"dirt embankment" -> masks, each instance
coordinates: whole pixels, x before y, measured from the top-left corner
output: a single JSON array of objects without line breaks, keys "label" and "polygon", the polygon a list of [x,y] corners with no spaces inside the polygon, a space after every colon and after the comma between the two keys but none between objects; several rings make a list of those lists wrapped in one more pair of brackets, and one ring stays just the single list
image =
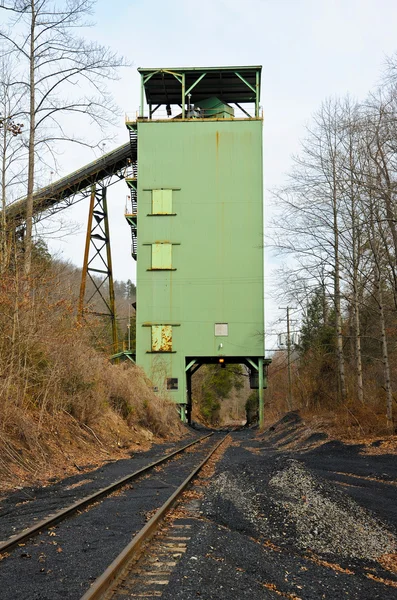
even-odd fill
[{"label": "dirt embankment", "polygon": [[39,426],[36,414],[30,414],[28,420],[24,418],[24,427],[29,423],[33,434],[26,440],[22,430],[13,434],[3,434],[0,440],[0,495],[27,486],[44,486],[69,476],[90,471],[106,463],[125,458],[129,458],[136,453],[148,450],[155,443],[160,443],[169,440],[175,441],[186,436],[186,430],[179,422],[173,406],[166,405],[166,412],[160,400],[158,419],[164,418],[164,412],[168,413],[167,418],[171,421],[168,435],[156,433],[156,418],[151,426],[134,425],[131,418],[129,423],[113,410],[105,408],[103,414],[90,426],[75,419],[70,413],[62,412],[47,416]]},{"label": "dirt embankment", "polygon": [[53,264],[35,264],[35,271],[29,281],[22,281],[15,272],[3,274],[0,280],[0,433],[0,491],[20,486],[38,484],[52,478],[71,474],[90,465],[97,466],[106,460],[123,457],[126,452],[148,444],[153,439],[179,438],[183,433],[175,405],[153,392],[152,384],[146,378],[143,371],[130,362],[116,365],[109,362],[112,346],[108,347],[110,333],[99,318],[88,323],[76,320],[76,300],[62,272],[57,272]]},{"label": "dirt embankment", "polygon": [[366,435],[350,435],[345,429],[341,429],[335,426],[330,419],[318,417],[302,417],[299,411],[292,411],[287,413],[281,418],[265,428],[258,436],[262,440],[280,450],[287,451],[308,451],[321,446],[340,442],[344,444],[360,446],[360,452],[371,454],[397,454],[397,435],[380,436]]}]

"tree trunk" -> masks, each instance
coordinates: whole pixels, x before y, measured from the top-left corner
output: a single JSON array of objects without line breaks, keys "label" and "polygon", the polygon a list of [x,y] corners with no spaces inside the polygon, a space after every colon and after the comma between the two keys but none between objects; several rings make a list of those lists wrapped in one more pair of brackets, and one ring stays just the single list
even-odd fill
[{"label": "tree trunk", "polygon": [[377,293],[377,299],[379,314],[379,320],[381,335],[382,359],[384,371],[384,375],[386,395],[386,416],[388,428],[393,429],[393,416],[392,412],[393,404],[393,395],[391,382],[389,358],[388,353],[388,348],[383,299],[382,280],[380,257],[377,245],[374,218],[374,207],[372,198],[371,197],[370,212],[370,242],[375,264],[375,285]]},{"label": "tree trunk", "polygon": [[338,375],[339,383],[339,395],[342,403],[346,402],[346,397],[345,368],[343,350],[342,322],[341,311],[340,276],[339,243],[338,213],[336,184],[337,180],[334,162],[333,171],[333,224],[334,246],[334,295],[335,317],[335,326],[337,346]]},{"label": "tree trunk", "polygon": [[359,304],[359,296],[357,287],[357,269],[354,275],[353,290],[353,301],[354,323],[354,341],[355,361],[355,365],[357,389],[357,395],[358,399],[362,404],[364,401],[363,381],[362,370],[361,341],[360,309]]},{"label": "tree trunk", "polygon": [[30,91],[29,106],[29,133],[28,156],[28,178],[27,189],[26,212],[26,230],[24,242],[25,257],[24,262],[24,267],[25,275],[28,279],[31,271],[32,253],[33,206],[34,176],[34,167],[35,157],[34,153],[35,147],[35,38],[35,23],[36,19],[35,8],[35,0],[31,0],[30,4],[31,8],[30,48],[29,61],[29,87]]},{"label": "tree trunk", "polygon": [[324,268],[323,267],[321,274],[321,289],[322,311],[322,317],[324,326],[328,326],[328,309],[325,278],[324,272]]},{"label": "tree trunk", "polygon": [[386,396],[386,402],[387,406],[386,415],[388,428],[393,429],[393,416],[392,412],[393,396],[391,382],[389,358],[385,321],[381,276],[379,267],[376,264],[376,285],[378,298],[379,317],[381,333],[382,355],[382,359],[384,368],[384,372]]},{"label": "tree trunk", "polygon": [[349,156],[350,178],[350,196],[351,206],[350,204],[352,235],[352,272],[353,302],[354,324],[353,330],[354,332],[354,347],[355,367],[357,391],[357,396],[360,403],[364,402],[363,380],[362,369],[361,340],[360,310],[359,295],[359,272],[360,250],[360,236],[358,218],[357,219],[356,200],[353,176],[354,169],[352,140],[350,136],[349,143]]},{"label": "tree trunk", "polygon": [[[1,175],[2,179],[1,186],[1,197],[2,201],[1,208],[2,213],[0,249],[1,256],[0,257],[0,273],[4,272],[8,263],[7,234],[6,205],[6,173],[7,141],[7,133],[6,120],[3,125],[3,143],[1,161]],[[4,114],[5,118],[8,116]]]},{"label": "tree trunk", "polygon": [[[391,179],[388,162],[379,135],[379,131],[377,131],[376,141],[377,145],[377,153],[373,159],[377,168],[377,183],[380,195],[384,202],[386,221],[393,241],[394,257],[397,257],[397,233],[395,207],[393,200],[394,190],[394,185]],[[385,246],[388,257],[393,279],[394,286],[393,291],[395,305],[397,309],[397,277],[395,259],[391,254],[389,248],[390,242],[386,241]],[[384,236],[383,227],[380,227],[382,237]],[[382,186],[381,175],[386,185]]]}]

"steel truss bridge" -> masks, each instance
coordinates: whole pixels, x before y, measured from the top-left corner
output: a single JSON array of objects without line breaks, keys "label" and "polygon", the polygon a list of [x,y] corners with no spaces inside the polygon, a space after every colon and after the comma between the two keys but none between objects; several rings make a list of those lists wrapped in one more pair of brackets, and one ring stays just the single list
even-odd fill
[{"label": "steel truss bridge", "polygon": [[[82,318],[87,312],[110,318],[113,342],[113,354],[118,352],[117,328],[113,280],[107,200],[107,188],[121,180],[130,180],[137,172],[137,140],[135,131],[130,131],[130,142],[117,148],[64,177],[36,191],[33,196],[33,211],[34,221],[38,222],[67,208],[88,197],[90,202],[79,304],[79,317]],[[23,198],[10,205],[6,211],[7,221],[15,229],[23,229],[26,216],[26,207],[27,199]],[[90,311],[89,306],[94,296],[99,297],[103,311],[97,312]],[[88,298],[86,295],[87,279],[92,282],[94,290]]]}]

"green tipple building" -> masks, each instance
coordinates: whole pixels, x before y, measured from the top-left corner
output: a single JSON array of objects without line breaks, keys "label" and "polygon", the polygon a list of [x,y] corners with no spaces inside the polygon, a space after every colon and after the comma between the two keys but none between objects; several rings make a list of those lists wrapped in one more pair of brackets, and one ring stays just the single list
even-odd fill
[{"label": "green tipple building", "polygon": [[261,405],[263,415],[264,315],[262,126],[259,105],[261,67],[240,67],[156,69],[139,69],[142,82],[142,96],[139,116],[127,122],[133,144],[137,144],[138,153],[137,168],[128,182],[131,189],[132,208],[127,218],[131,226],[133,241],[133,255],[137,262],[136,339],[136,361],[145,371],[159,392],[168,394],[180,407],[181,417],[189,419],[191,404],[191,375],[204,363],[245,364],[259,384]]}]

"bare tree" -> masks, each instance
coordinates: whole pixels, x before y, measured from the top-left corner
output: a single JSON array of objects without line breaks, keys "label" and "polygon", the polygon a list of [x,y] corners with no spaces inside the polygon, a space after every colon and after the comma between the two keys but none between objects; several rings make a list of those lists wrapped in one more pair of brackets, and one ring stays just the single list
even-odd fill
[{"label": "bare tree", "polygon": [[343,104],[340,124],[341,132],[340,137],[343,149],[341,156],[342,162],[340,174],[342,195],[344,202],[340,213],[342,245],[342,257],[344,274],[347,286],[346,297],[353,316],[353,326],[351,331],[354,359],[354,365],[357,397],[360,402],[364,403],[364,389],[363,380],[360,313],[362,301],[363,277],[363,263],[365,256],[362,252],[362,247],[365,242],[365,214],[362,210],[361,196],[363,192],[362,187],[355,174],[360,170],[361,148],[361,138],[362,134],[360,108],[356,103],[351,102],[350,98],[346,98]]},{"label": "bare tree", "polygon": [[368,193],[377,198],[377,211],[380,227],[379,232],[383,240],[383,244],[389,268],[389,274],[393,289],[395,307],[397,310],[397,267],[396,263],[397,251],[397,131],[396,123],[397,115],[397,99],[393,92],[387,90],[371,95],[366,105],[366,118],[365,122],[366,128],[366,150],[368,157],[362,179]]},{"label": "bare tree", "polygon": [[341,273],[341,247],[342,240],[340,216],[345,182],[341,172],[342,165],[341,156],[343,149],[341,138],[341,115],[343,111],[339,101],[330,100],[324,103],[315,116],[313,126],[307,130],[307,135],[302,145],[301,153],[293,159],[295,165],[290,177],[290,182],[287,187],[276,193],[277,203],[281,208],[275,223],[277,233],[273,244],[282,252],[294,257],[295,261],[312,281],[312,289],[322,285],[328,288],[334,304],[336,348],[338,368],[339,396],[343,403],[346,399],[345,362],[343,350]]},{"label": "bare tree", "polygon": [[114,119],[115,107],[105,87],[106,81],[117,78],[117,67],[126,66],[126,61],[108,48],[80,37],[75,33],[89,25],[86,19],[93,11],[95,0],[5,0],[0,8],[11,13],[8,27],[0,30],[0,39],[4,41],[5,53],[18,56],[19,71],[15,84],[23,87],[27,98],[26,116],[28,123],[28,163],[25,248],[25,274],[30,275],[32,251],[33,197],[35,185],[35,167],[38,154],[42,157],[53,150],[53,144],[66,140],[93,146],[97,145],[92,140],[86,141],[70,133],[65,115],[84,115],[101,132]]},{"label": "bare tree", "polygon": [[[298,363],[298,373],[311,384],[304,387],[311,395],[309,402],[316,406],[319,400],[329,407],[333,394],[332,389],[336,355],[339,384],[339,397],[350,414],[349,404],[357,398],[364,413],[372,414],[384,392],[386,397],[386,420],[389,430],[393,425],[393,392],[396,374],[395,370],[397,311],[397,53],[393,59],[393,69],[384,85],[359,104],[349,98],[324,102],[320,110],[315,114],[290,175],[288,184],[274,194],[278,211],[273,222],[275,229],[273,244],[278,252],[288,257],[288,264],[277,271],[278,285],[289,301],[301,306],[303,318],[302,339],[305,332],[305,348],[301,347],[301,357]],[[327,388],[317,383],[327,380]]]},{"label": "bare tree", "polygon": [[11,233],[7,227],[6,206],[12,200],[14,188],[21,183],[21,164],[25,150],[22,134],[24,125],[20,121],[20,115],[22,100],[21,90],[12,84],[12,66],[11,61],[5,58],[2,62],[0,73],[0,170],[1,204],[0,245],[0,273],[4,272],[9,263],[11,252]]},{"label": "bare tree", "polygon": [[[393,148],[397,140],[394,128],[395,114],[394,99],[388,95],[387,102],[381,92],[377,96],[373,94],[363,108],[363,114],[360,139],[360,148],[361,154],[360,167],[355,170],[355,177],[361,189],[360,200],[360,209],[363,215],[367,231],[365,246],[370,249],[371,277],[375,291],[373,295],[378,313],[381,349],[387,410],[386,415],[388,427],[393,428],[393,391],[389,351],[389,337],[386,317],[387,312],[396,311],[397,305],[397,284],[396,261],[397,251],[396,208],[397,172]],[[391,289],[394,300],[394,307],[386,304],[385,297]]]},{"label": "bare tree", "polygon": [[386,327],[384,296],[383,290],[384,284],[382,274],[382,254],[384,254],[384,247],[382,248],[381,236],[378,235],[377,229],[379,225],[379,220],[376,214],[376,208],[374,205],[374,199],[371,194],[369,200],[370,205],[369,222],[368,224],[370,232],[369,240],[374,261],[374,281],[376,292],[376,299],[379,312],[379,318],[382,352],[382,358],[384,373],[384,383],[386,394],[386,403],[387,405],[386,416],[389,428],[393,427],[393,416],[392,412],[393,398],[391,375]]}]

